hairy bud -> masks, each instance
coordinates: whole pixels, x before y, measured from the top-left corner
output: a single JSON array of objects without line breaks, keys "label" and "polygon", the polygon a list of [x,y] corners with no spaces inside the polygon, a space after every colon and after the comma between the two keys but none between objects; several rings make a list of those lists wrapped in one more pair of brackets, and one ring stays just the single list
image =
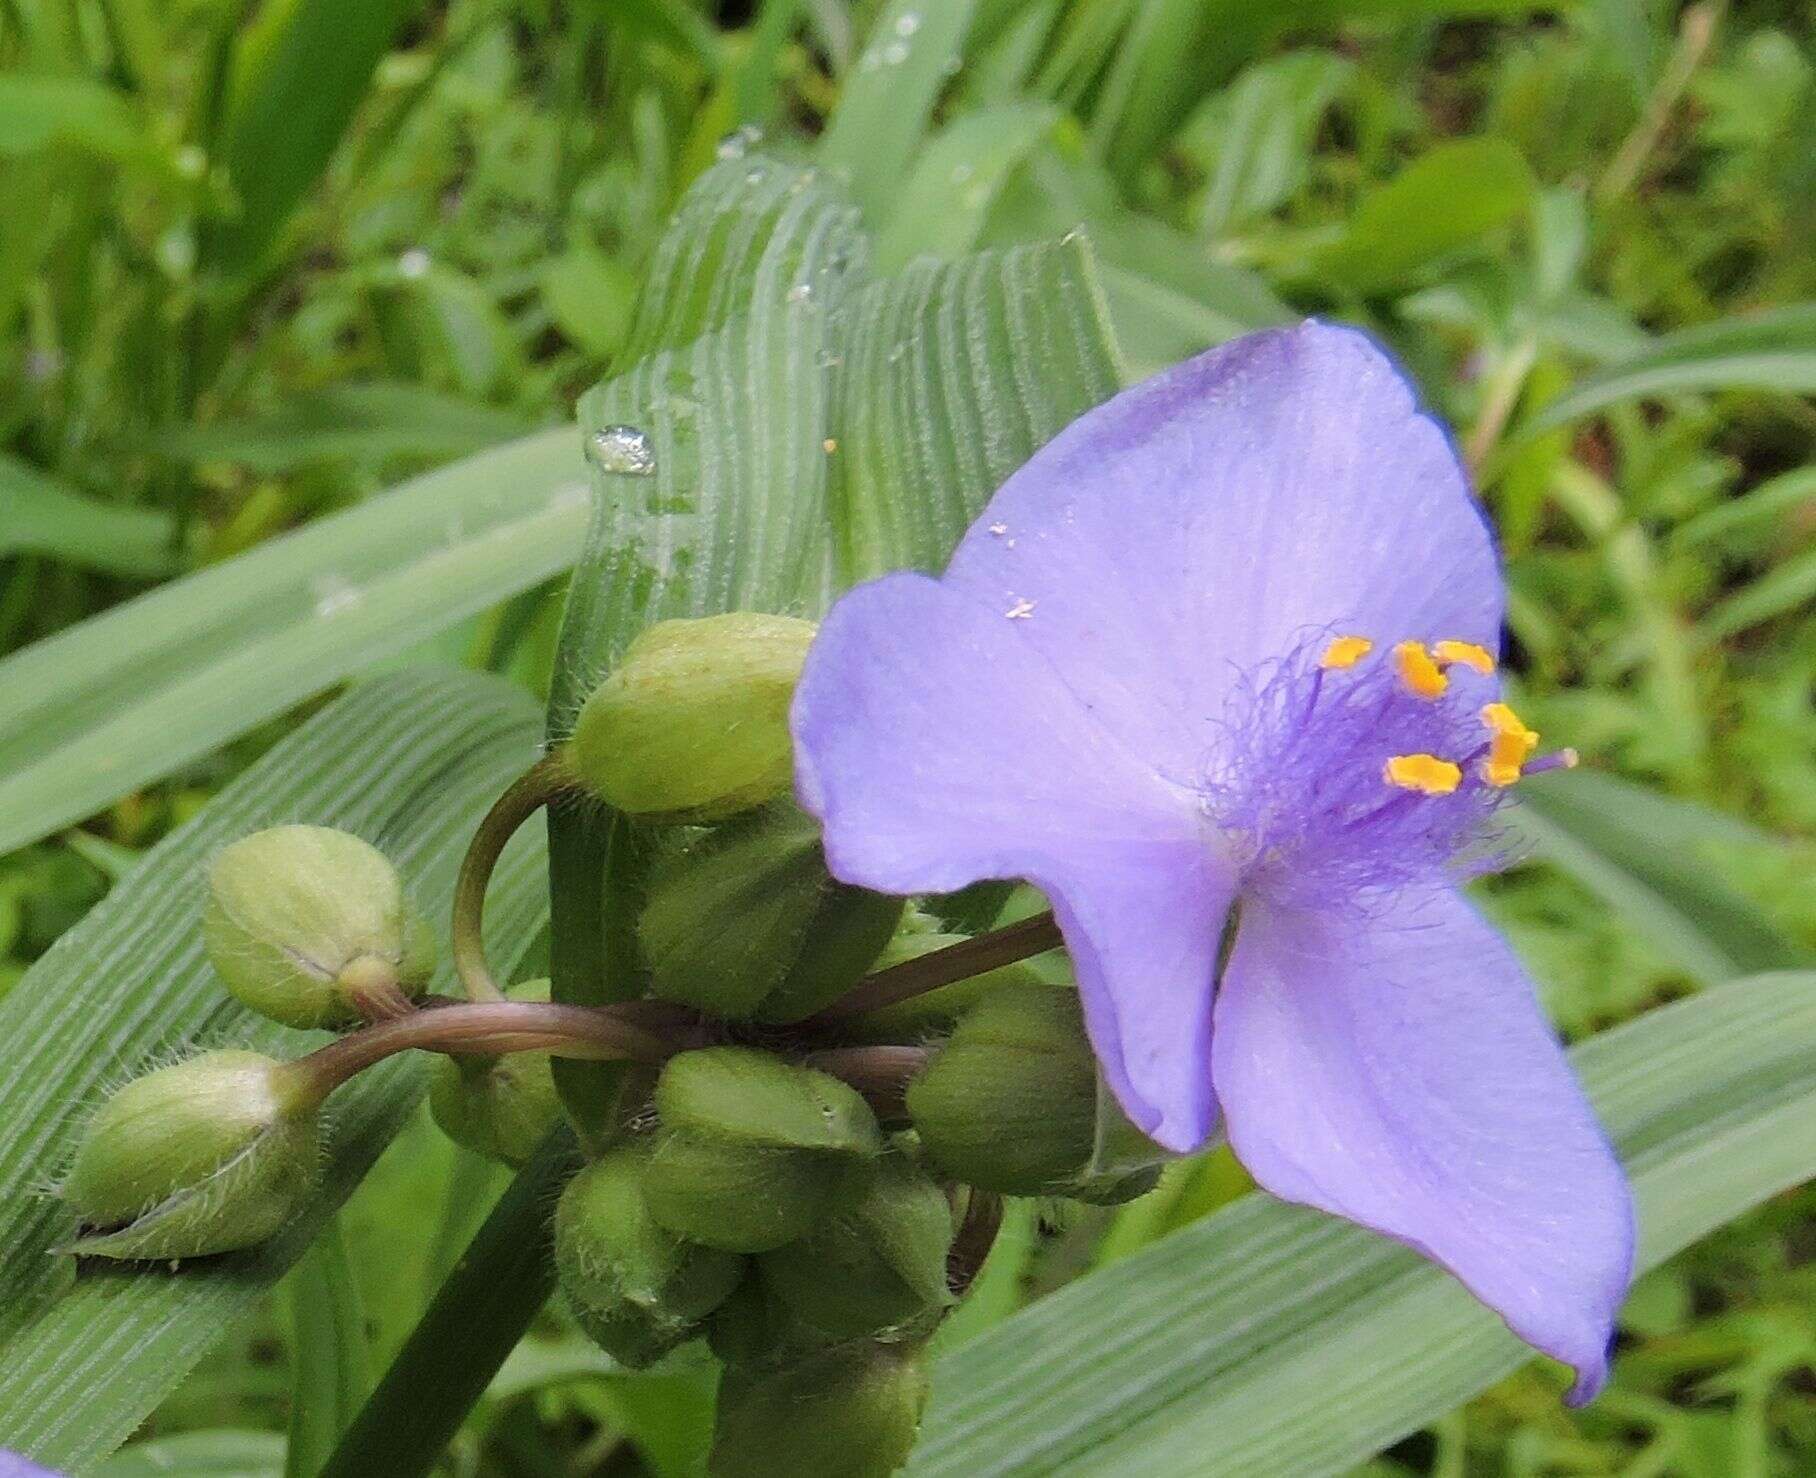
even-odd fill
[{"label": "hairy bud", "polygon": [[568,751],[573,776],[589,790],[627,814],[706,821],[725,818],[774,798],[789,788],[792,772],[788,709],[815,627],[805,621],[747,611],[699,619],[660,622],[643,632],[630,644],[620,664],[583,705]]},{"label": "hairy bud", "polygon": [[861,978],[888,942],[902,913],[903,901],[835,882],[826,868],[817,822],[785,799],[753,815],[677,843],[654,867],[637,932],[657,996],[734,1019],[755,1018],[778,1023],[801,1019],[834,1002]]},{"label": "hairy bud", "polygon": [[[448,1055],[440,1057],[432,1068],[428,1095],[431,1112],[438,1126],[451,1139],[477,1153],[513,1166],[524,1165],[560,1116],[562,1106],[546,1052],[518,1052],[498,1056]],[[551,983],[543,979],[521,983],[505,993],[511,1001],[549,1002]]]},{"label": "hairy bud", "polygon": [[905,1463],[916,1438],[929,1387],[921,1349],[915,1344],[878,1344],[866,1340],[809,1352],[769,1370],[748,1373],[731,1367],[722,1386],[709,1471],[716,1478],[887,1478]]},{"label": "hairy bud", "polygon": [[983,1189],[1019,1196],[1053,1195],[1111,1204],[1151,1190],[1163,1153],[1130,1124],[1101,1089],[1075,992],[1025,984],[1001,988],[973,1006],[907,1093],[907,1108],[928,1158],[952,1177]]},{"label": "hairy bud", "polygon": [[272,1236],[298,1213],[310,1192],[318,1170],[319,1130],[312,1098],[298,1093],[281,1062],[254,1052],[222,1049],[150,1073],[124,1086],[105,1103],[88,1126],[62,1192],[88,1229],[69,1248],[83,1255],[122,1259],[168,1259],[200,1256],[250,1247]]},{"label": "hairy bud", "polygon": [[741,1258],[683,1241],[654,1221],[644,1197],[644,1176],[650,1159],[647,1143],[618,1145],[580,1171],[564,1191],[555,1216],[555,1258],[561,1285],[585,1330],[615,1359],[635,1369],[647,1365],[698,1332],[700,1322],[734,1291],[744,1270]]},{"label": "hairy bud", "polygon": [[646,1174],[645,1189],[653,1216],[677,1235],[730,1252],[770,1251],[804,1234],[845,1187],[852,1168],[881,1153],[883,1139],[874,1115],[860,1095],[839,1080],[751,1048],[726,1046],[681,1053],[665,1064],[653,1097],[663,1126]]},{"label": "hairy bud", "polygon": [[359,838],[331,828],[287,824],[255,833],[224,848],[210,867],[202,931],[209,958],[232,994],[251,1009],[287,1025],[305,1028],[344,1025],[365,1015],[387,1014],[426,986],[434,963],[434,942],[430,931],[410,905],[396,869],[384,855]]},{"label": "hairy bud", "polygon": [[862,1189],[823,1218],[801,1239],[762,1256],[757,1263],[764,1284],[805,1325],[835,1339],[874,1335],[924,1322],[931,1325],[950,1300],[945,1272],[954,1230],[951,1207],[942,1189],[903,1155],[892,1153],[862,1172]]}]

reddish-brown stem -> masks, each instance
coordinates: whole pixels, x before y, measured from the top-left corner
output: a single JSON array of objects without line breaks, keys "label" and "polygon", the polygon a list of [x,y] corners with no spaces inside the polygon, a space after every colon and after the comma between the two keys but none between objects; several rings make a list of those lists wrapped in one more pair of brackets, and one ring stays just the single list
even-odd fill
[{"label": "reddish-brown stem", "polygon": [[476,830],[460,868],[453,901],[451,933],[453,963],[469,998],[476,1003],[501,1001],[505,994],[491,973],[484,952],[482,928],[484,901],[490,878],[503,849],[522,824],[553,799],[572,788],[559,752],[545,756],[509,787],[493,805]]},{"label": "reddish-brown stem", "polygon": [[862,1094],[880,1118],[886,1121],[898,1121],[906,1118],[906,1093],[909,1085],[925,1068],[930,1056],[928,1049],[903,1045],[876,1045],[830,1048],[810,1053],[804,1058],[805,1065],[838,1078]]},{"label": "reddish-brown stem", "polygon": [[364,1027],[287,1065],[287,1072],[300,1103],[318,1102],[357,1073],[400,1051],[418,1049],[457,1054],[499,1055],[527,1051],[546,1051],[558,1056],[603,1060],[628,1059],[659,1063],[683,1045],[628,1012],[609,1007],[584,1007],[547,1003],[490,1001],[444,1005]]},{"label": "reddish-brown stem", "polygon": [[1064,942],[1052,913],[1043,913],[995,931],[897,964],[863,978],[847,995],[812,1018],[809,1025],[823,1025],[851,1019],[944,986],[1056,948]]},{"label": "reddish-brown stem", "polygon": [[996,1194],[972,1188],[969,1193],[965,1214],[949,1250],[947,1262],[947,1284],[954,1295],[962,1297],[981,1270],[996,1240],[1003,1217],[1003,1199]]}]

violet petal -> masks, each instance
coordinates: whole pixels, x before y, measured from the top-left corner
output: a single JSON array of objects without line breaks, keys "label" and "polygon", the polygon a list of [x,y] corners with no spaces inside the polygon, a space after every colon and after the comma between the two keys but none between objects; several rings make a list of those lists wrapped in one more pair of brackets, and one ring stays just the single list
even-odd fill
[{"label": "violet petal", "polygon": [[1183,784],[1196,782],[1235,681],[1320,630],[1365,635],[1379,643],[1447,637],[1497,648],[1503,596],[1491,539],[1445,430],[1423,412],[1397,364],[1361,331],[1314,322],[1245,336],[1153,377],[1076,420],[1007,481],[960,545],[945,579],[994,610],[1029,603],[1036,614],[1016,634],[1051,660],[1084,705],[1129,745]]},{"label": "violet petal", "polygon": [[1528,1343],[1576,1368],[1572,1402],[1587,1400],[1604,1382],[1613,1321],[1631,1276],[1634,1228],[1626,1181],[1511,950],[1458,893],[1439,887],[1376,897],[1368,912],[1287,910],[1246,903],[1215,1011],[1214,1075],[1234,1152],[1265,1189],[1284,1199],[1317,1207],[1391,1235],[1445,1266]]},{"label": "violet petal", "polygon": [[1171,1148],[1202,1143],[1215,1119],[1209,1072],[1210,1002],[1216,950],[1234,882],[1209,844],[1197,796],[1171,784],[1118,741],[1096,712],[1085,709],[1055,669],[1016,633],[1041,615],[1008,616],[921,574],[897,574],[862,587],[837,604],[812,647],[794,703],[798,795],[823,824],[831,871],[847,882],[890,893],[945,892],[985,878],[1024,878],[1048,893],[1075,964],[1092,1039],[1112,1088],[1133,1120]]}]

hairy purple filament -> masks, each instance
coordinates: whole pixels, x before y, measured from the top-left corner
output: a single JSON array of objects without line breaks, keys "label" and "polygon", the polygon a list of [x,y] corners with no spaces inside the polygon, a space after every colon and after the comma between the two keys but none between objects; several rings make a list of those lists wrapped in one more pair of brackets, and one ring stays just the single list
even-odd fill
[{"label": "hairy purple filament", "polygon": [[[1287,655],[1239,678],[1221,723],[1222,741],[1203,779],[1203,806],[1227,844],[1245,889],[1281,904],[1326,908],[1370,891],[1439,878],[1453,881],[1485,870],[1492,858],[1481,846],[1505,790],[1485,782],[1478,765],[1488,750],[1480,709],[1498,696],[1495,679],[1453,666],[1449,688],[1437,699],[1418,695],[1401,682],[1383,645],[1350,669],[1327,670],[1318,662],[1332,635],[1322,632],[1297,644]],[[1382,773],[1389,758],[1410,753],[1453,758],[1462,770],[1461,782],[1450,794],[1429,795],[1388,785]]]}]

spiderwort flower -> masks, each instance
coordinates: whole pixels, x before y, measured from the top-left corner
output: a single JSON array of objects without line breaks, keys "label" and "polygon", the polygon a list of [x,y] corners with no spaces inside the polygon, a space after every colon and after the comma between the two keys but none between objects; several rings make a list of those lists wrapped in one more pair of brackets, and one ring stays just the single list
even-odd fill
[{"label": "spiderwort flower", "polygon": [[1386,1232],[1444,1265],[1531,1344],[1575,1367],[1577,1402],[1602,1385],[1613,1316],[1630,1278],[1633,1228],[1626,1183],[1511,951],[1455,888],[1483,864],[1482,827],[1532,758],[1537,738],[1501,700],[1494,671],[1504,592],[1493,549],[1451,445],[1382,350],[1356,331],[1311,322],[1238,340],[1153,378],[1080,418],[1005,483],[940,578],[898,572],[853,591],[834,608],[809,656],[793,710],[799,798],[824,824],[827,859],[840,879],[885,892],[945,892],[984,878],[1026,878],[1049,896],[1075,966],[1091,1038],[1107,1080],[1131,1118],[1172,1150],[1200,1147],[1221,1120],[1236,1154],[1268,1191]]}]

